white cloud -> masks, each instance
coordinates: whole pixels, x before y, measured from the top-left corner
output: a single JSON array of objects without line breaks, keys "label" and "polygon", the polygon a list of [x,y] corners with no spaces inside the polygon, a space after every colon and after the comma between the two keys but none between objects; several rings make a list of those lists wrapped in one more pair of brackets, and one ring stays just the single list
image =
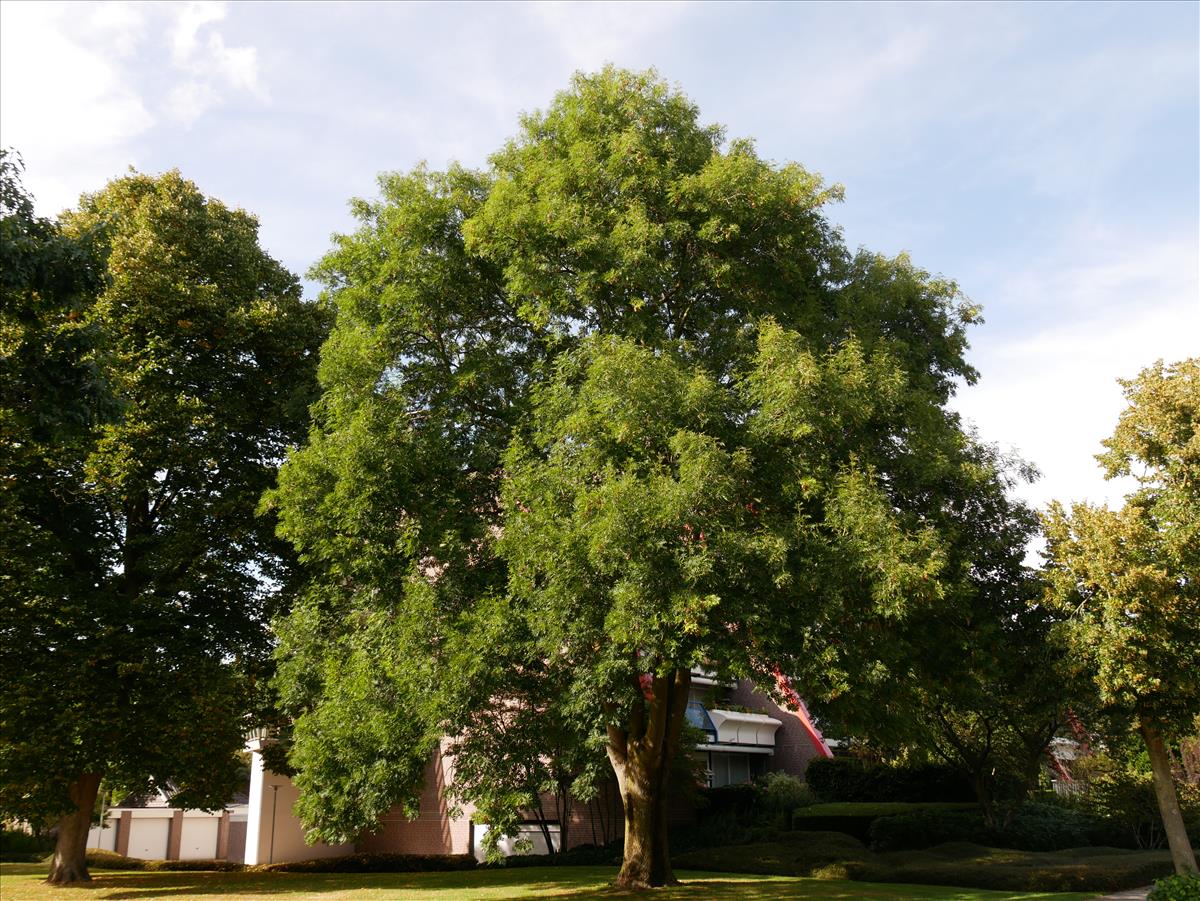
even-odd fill
[{"label": "white cloud", "polygon": [[254,46],[231,46],[214,26],[226,17],[226,3],[186,3],[177,7],[123,3],[26,3],[5,1],[0,4],[0,144],[20,150],[28,166],[26,181],[43,214],[52,214],[75,203],[83,190],[93,190],[137,161],[153,130],[167,123],[189,127],[216,106],[241,94],[265,101],[266,91],[259,78],[257,51]]},{"label": "white cloud", "polygon": [[[30,168],[27,181],[43,212],[55,212],[76,202],[80,190],[94,188],[132,161],[132,150],[138,140],[156,121],[139,93],[124,75],[116,58],[132,51],[142,39],[144,24],[139,12],[122,6],[104,12],[98,19],[87,15],[77,18],[72,7],[60,4],[9,3],[0,6],[0,143],[20,150]],[[71,32],[81,23],[92,39],[85,42]]]},{"label": "white cloud", "polygon": [[168,96],[166,105],[169,117],[188,129],[218,101],[218,95],[211,85],[198,81],[192,80],[179,85],[172,89]]},{"label": "white cloud", "polygon": [[188,65],[193,59],[200,45],[199,31],[205,25],[224,20],[227,11],[225,3],[200,0],[200,2],[187,2],[176,7],[175,21],[170,30],[171,38],[172,58],[175,64],[182,67]]},{"label": "white cloud", "polygon": [[96,6],[88,16],[90,31],[103,42],[107,53],[122,58],[128,57],[134,53],[145,36],[147,23],[143,8],[129,2],[118,2],[114,1]]},{"label": "white cloud", "polygon": [[259,83],[257,50],[254,46],[231,47],[226,45],[224,37],[217,31],[207,31],[207,40],[201,40],[203,30],[208,26],[224,20],[227,14],[227,3],[201,0],[177,6],[171,32],[172,64],[179,70],[189,74],[192,79],[181,88],[190,96],[202,95],[208,98],[208,106],[216,101],[219,95],[215,85],[220,82],[233,89],[247,91],[261,98],[265,95]]},{"label": "white cloud", "polygon": [[607,62],[616,62],[630,48],[667,29],[681,20],[688,10],[688,3],[683,0],[668,2],[645,2],[580,3],[572,2],[546,2],[530,4],[526,9],[548,32],[555,47],[566,56],[568,63],[575,69],[595,69]]},{"label": "white cloud", "polygon": [[[1200,281],[1197,270],[1200,257],[1195,234],[1153,240],[1112,237],[1096,244],[1090,257],[1072,266],[1036,268],[1014,277],[1003,291],[1029,309],[1052,305],[1054,322],[1023,337],[983,335],[975,356],[984,377],[979,385],[964,390],[954,405],[977,424],[984,439],[1015,449],[1043,471],[1043,480],[1020,493],[1039,506],[1053,499],[1120,505],[1125,494],[1134,487],[1130,479],[1106,482],[1093,456],[1102,450],[1101,441],[1110,435],[1125,403],[1117,378],[1131,378],[1160,358],[1172,362],[1200,353]],[[1064,249],[1055,257],[1070,260],[1073,254]]]}]

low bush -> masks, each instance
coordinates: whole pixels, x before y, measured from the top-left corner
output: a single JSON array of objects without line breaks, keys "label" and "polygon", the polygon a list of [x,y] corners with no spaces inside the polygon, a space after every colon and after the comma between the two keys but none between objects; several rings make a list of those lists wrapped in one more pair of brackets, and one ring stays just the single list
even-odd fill
[{"label": "low bush", "polygon": [[54,849],[55,839],[48,834],[36,835],[20,828],[16,829],[0,828],[0,862],[38,862],[45,858]]},{"label": "low bush", "polygon": [[699,790],[698,814],[702,818],[712,818],[731,817],[744,824],[749,824],[754,821],[758,807],[758,796],[754,785],[748,783],[711,788],[703,788]]},{"label": "low bush", "polygon": [[948,885],[1014,891],[1115,891],[1144,885],[1170,871],[1171,861],[1166,852],[1084,848],[1052,852],[1034,852],[994,849],[963,842],[949,843],[922,851],[880,854],[871,851],[851,837],[840,833],[790,833],[786,841],[696,851],[674,856],[676,866],[708,870],[877,882]]},{"label": "low bush", "polygon": [[732,872],[810,876],[825,868],[850,862],[864,862],[872,856],[863,843],[848,835],[838,832],[794,832],[785,834],[773,842],[718,847],[673,854],[673,862],[677,867]]},{"label": "low bush", "polygon": [[[1081,808],[1106,820],[1110,837],[1124,846],[1143,848],[1165,847],[1166,841],[1152,776],[1114,767],[1092,777],[1089,781],[1086,796],[1078,803]],[[1177,785],[1178,797],[1188,833],[1195,839],[1200,840],[1200,786],[1183,783]]]},{"label": "low bush", "polygon": [[36,835],[21,829],[0,828],[0,853],[6,854],[25,853],[41,853],[43,856],[53,850],[55,842],[54,838],[48,834]]},{"label": "low bush", "polygon": [[105,850],[91,849],[86,852],[86,862],[89,869],[131,870],[142,871],[239,871],[247,869],[242,863],[224,860],[148,860],[129,857]]},{"label": "low bush", "polygon": [[736,817],[730,811],[715,814],[705,811],[699,815],[694,822],[672,827],[669,834],[669,846],[672,850],[682,852],[701,848],[738,845],[748,843],[752,836],[751,827],[739,823]]},{"label": "low bush", "polygon": [[869,838],[873,849],[893,851],[926,848],[948,842],[969,842],[996,848],[1006,848],[1030,851],[1051,851],[1090,845],[1103,824],[1087,814],[1055,805],[1028,803],[1006,817],[1002,825],[991,827],[986,824],[981,813],[976,810],[932,808],[876,818],[870,827]]},{"label": "low bush", "polygon": [[379,873],[402,872],[437,872],[473,870],[479,865],[472,855],[420,855],[385,853],[362,853],[344,856],[260,865],[247,868],[257,872],[324,873]]},{"label": "low bush", "polygon": [[790,827],[793,811],[813,804],[816,799],[810,787],[800,778],[784,773],[769,773],[754,783],[759,819],[768,821],[779,828],[786,829]]},{"label": "low bush", "polygon": [[1147,897],[1147,901],[1200,901],[1200,875],[1192,874],[1177,874],[1156,881]]},{"label": "low bush", "polygon": [[604,846],[589,845],[581,845],[556,854],[528,854],[505,857],[494,863],[480,864],[485,868],[503,868],[526,867],[619,865],[623,854],[623,841],[619,840]]}]

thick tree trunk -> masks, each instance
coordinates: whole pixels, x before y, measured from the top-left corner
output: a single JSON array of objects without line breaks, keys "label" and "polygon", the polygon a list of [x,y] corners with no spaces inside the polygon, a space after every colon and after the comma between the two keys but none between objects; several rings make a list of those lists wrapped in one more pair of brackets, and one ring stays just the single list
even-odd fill
[{"label": "thick tree trunk", "polygon": [[1176,872],[1181,873],[1198,873],[1197,860],[1189,840],[1182,816],[1166,750],[1161,734],[1154,725],[1143,722],[1140,729],[1148,750],[1158,804]]},{"label": "thick tree trunk", "polygon": [[645,703],[636,705],[626,729],[611,728],[608,750],[622,798],[625,824],[623,861],[616,883],[620,888],[637,889],[676,884],[670,862],[667,831],[667,784],[686,712],[690,671],[680,668],[670,677],[655,677]]},{"label": "thick tree trunk", "polygon": [[76,808],[59,820],[57,842],[47,882],[54,884],[65,884],[91,880],[86,863],[86,845],[100,782],[100,774],[86,774],[78,777],[70,788],[70,797]]}]

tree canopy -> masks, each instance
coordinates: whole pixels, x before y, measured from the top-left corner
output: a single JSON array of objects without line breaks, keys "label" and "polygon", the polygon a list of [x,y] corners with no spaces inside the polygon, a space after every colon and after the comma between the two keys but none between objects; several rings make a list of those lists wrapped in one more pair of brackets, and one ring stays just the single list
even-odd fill
[{"label": "tree canopy", "polygon": [[[500,690],[481,694],[470,686],[482,670],[490,687],[537,670],[555,689],[525,703],[605,745],[626,805],[624,884],[669,882],[663,784],[679,744],[691,667],[703,664],[771,686],[778,667],[811,699],[849,698],[857,685],[890,681],[898,626],[949,602],[978,563],[953,545],[1001,474],[945,406],[957,381],[976,378],[965,358],[967,327],[979,314],[952,282],[929,276],[906,259],[847,250],[823,210],[841,194],[795,163],[777,167],[700,119],[695,105],[655,76],[610,69],[577,78],[546,110],[530,114],[486,169],[382,175],[380,200],[352,204],[360,224],[314,268],[338,317],[321,359],[322,396],[308,445],[291,455],[268,502],[304,560],[307,580],[293,613],[281,624],[280,689],[296,721],[291,759],[302,794],[298,810],[315,838],[352,837],[392,805],[416,797],[429,753],[443,736],[470,735],[478,705],[511,703]],[[504,759],[485,742],[464,742],[473,772]]]},{"label": "tree canopy", "polygon": [[1182,822],[1164,745],[1192,732],[1200,704],[1200,581],[1200,357],[1167,366],[1160,361],[1132,380],[1122,382],[1128,405],[1099,459],[1108,477],[1131,476],[1139,483],[1119,511],[1078,503],[1068,512],[1060,503],[1052,505],[1046,517],[1047,567],[1051,582],[1048,598],[1069,614],[1068,631],[1076,656],[1097,686],[1113,730],[1139,730],[1149,751],[1160,806],[1177,870],[1196,872],[1196,861]]},{"label": "tree canopy", "polygon": [[274,523],[254,512],[289,444],[303,435],[325,315],[301,300],[298,281],[258,247],[256,219],[204,196],[175,171],[157,177],[135,174],[113,181],[56,223],[36,217],[11,156],[2,160],[3,303],[0,309],[0,452],[2,556],[0,692],[0,812],[38,822],[61,816],[52,882],[87,878],[82,852],[99,779],[130,789],[151,783],[173,788],[179,806],[223,806],[234,786],[254,679],[264,677],[271,657],[267,623],[277,608],[290,550],[273,536]]}]

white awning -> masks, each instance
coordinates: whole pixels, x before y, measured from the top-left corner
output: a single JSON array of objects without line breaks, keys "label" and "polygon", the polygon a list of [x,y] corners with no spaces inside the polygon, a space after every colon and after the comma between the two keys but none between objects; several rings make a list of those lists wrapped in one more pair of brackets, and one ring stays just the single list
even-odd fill
[{"label": "white awning", "polygon": [[709,709],[708,713],[717,731],[716,741],[721,744],[747,745],[761,747],[774,747],[776,730],[782,725],[780,721],[764,714],[748,713],[717,709]]}]

